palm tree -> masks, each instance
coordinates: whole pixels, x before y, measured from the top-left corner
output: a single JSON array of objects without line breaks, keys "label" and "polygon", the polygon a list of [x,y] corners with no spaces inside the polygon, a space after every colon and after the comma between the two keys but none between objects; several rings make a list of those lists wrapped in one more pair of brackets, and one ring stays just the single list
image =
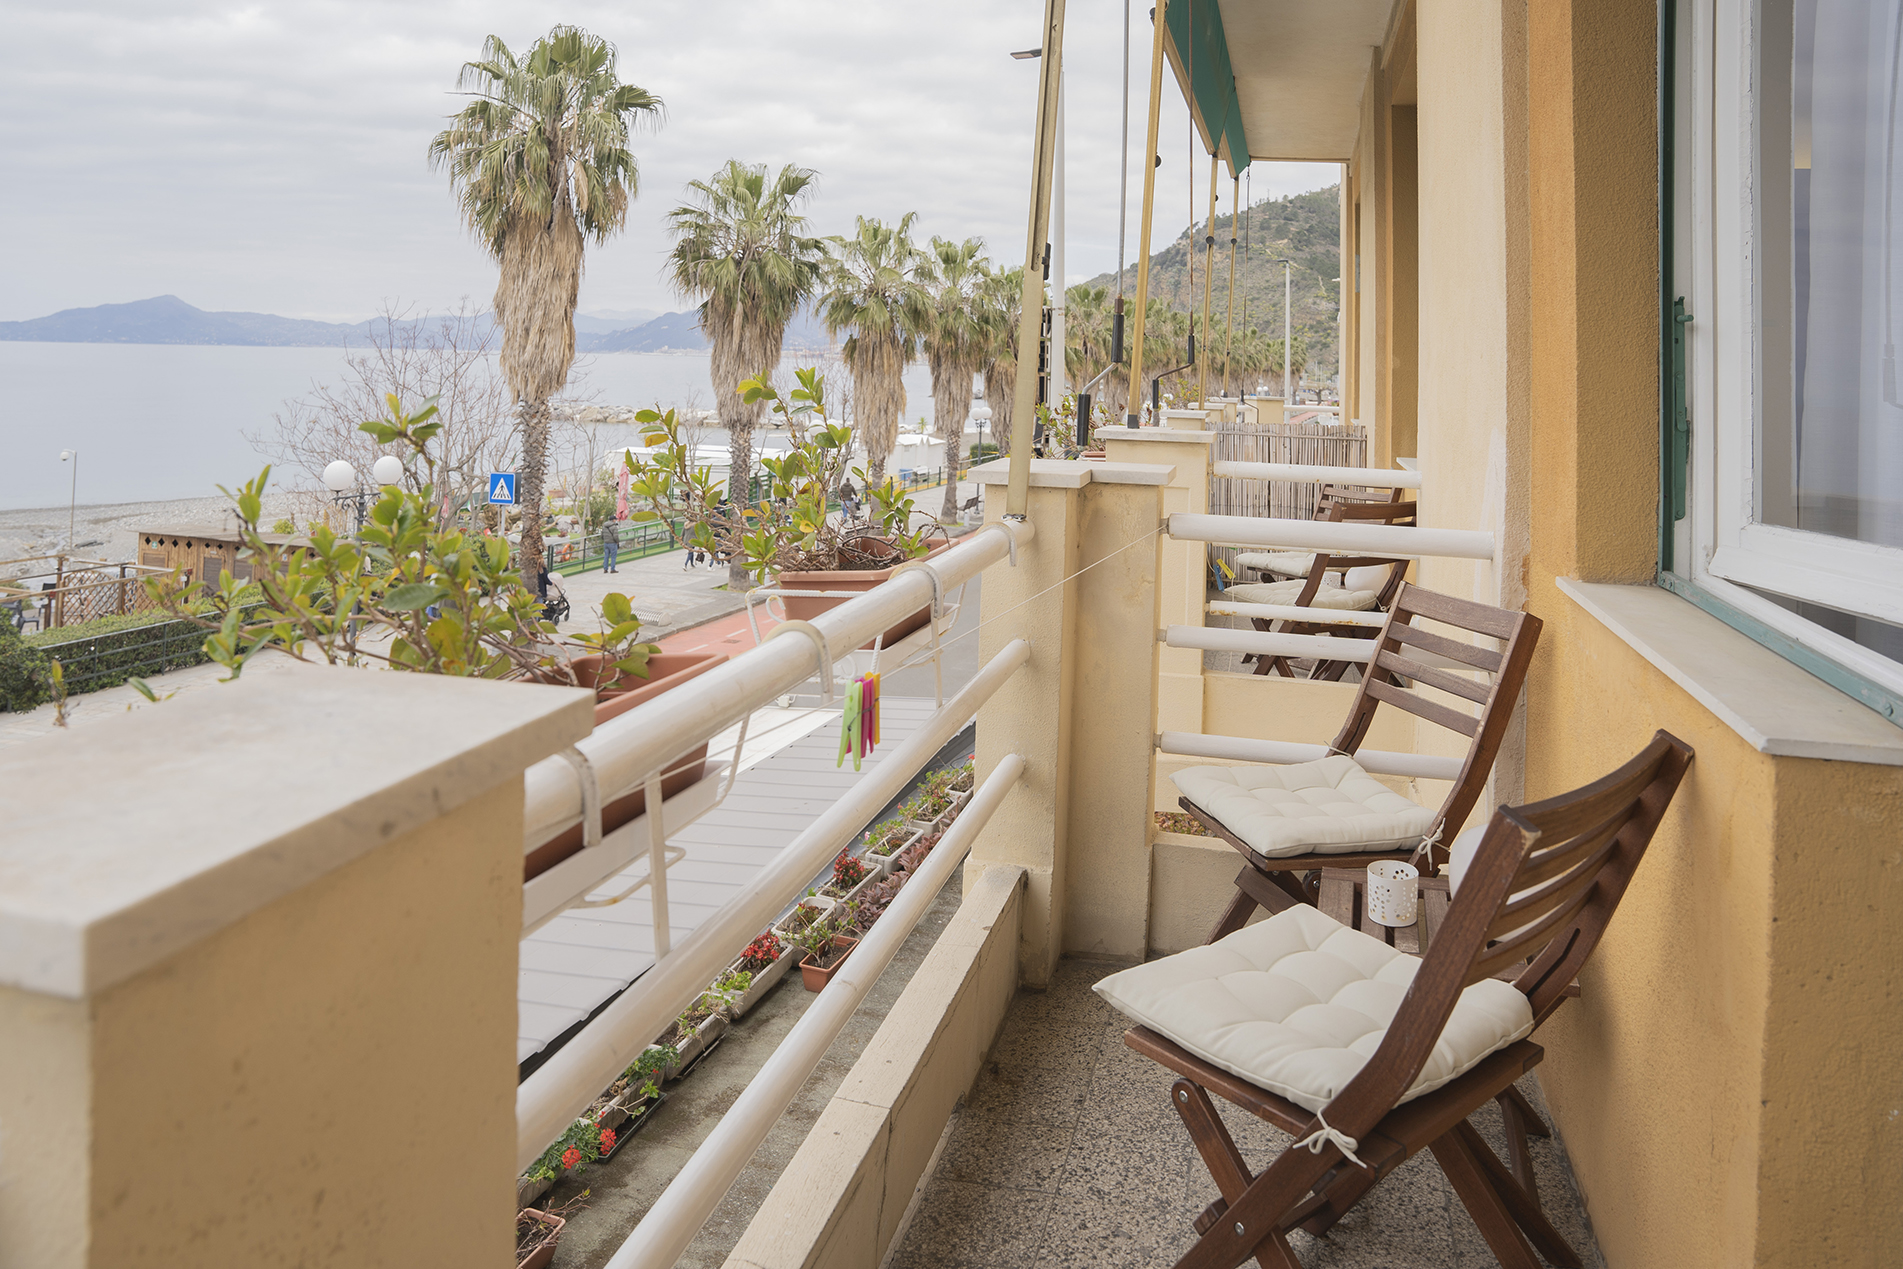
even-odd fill
[{"label": "palm tree", "polygon": [[965,422],[971,410],[973,380],[983,365],[988,337],[985,292],[992,278],[982,239],[974,237],[958,243],[934,236],[927,264],[928,312],[923,335],[924,349],[933,380],[933,410],[938,436],[945,446],[947,473],[941,520],[952,521],[957,511],[959,450]]},{"label": "palm tree", "polygon": [[1022,267],[995,273],[983,294],[984,327],[987,333],[982,369],[986,402],[991,411],[994,440],[1001,454],[1009,451],[1017,365],[1016,350],[1017,331],[1022,288]]},{"label": "palm tree", "polygon": [[899,418],[905,407],[903,370],[916,357],[918,337],[926,322],[927,303],[918,278],[922,258],[909,235],[916,213],[907,213],[895,227],[867,217],[858,217],[854,236],[829,238],[835,251],[827,269],[827,289],[820,299],[821,317],[832,335],[851,331],[842,348],[842,358],[852,377],[855,400],[855,430],[866,451],[872,482],[879,483],[885,479],[885,464],[896,445]]},{"label": "palm tree", "polygon": [[[819,239],[802,235],[806,219],[794,212],[816,180],[815,172],[788,164],[769,182],[766,166],[729,161],[708,181],[693,181],[688,187],[692,201],[673,209],[668,219],[677,240],[669,258],[672,284],[684,298],[700,298],[700,327],[711,343],[711,375],[716,411],[730,433],[729,497],[745,503],[751,486],[752,435],[766,401],[746,402],[740,383],[757,376],[765,381],[779,364],[787,323],[813,293],[820,275],[824,249]],[[730,563],[730,584],[743,585],[750,580],[743,561]]]},{"label": "palm tree", "polygon": [[467,226],[500,265],[493,307],[502,335],[500,363],[516,403],[523,440],[518,498],[523,510],[519,557],[527,577],[536,577],[543,552],[542,517],[550,416],[549,399],[563,387],[575,356],[574,316],[587,238],[600,244],[621,227],[638,186],[637,160],[628,147],[631,125],[662,111],[660,98],[617,78],[615,46],[575,27],[557,26],[519,59],[496,35],[486,39],[481,60],[464,64],[458,88],[474,98],[429,145],[431,167],[448,167]]}]

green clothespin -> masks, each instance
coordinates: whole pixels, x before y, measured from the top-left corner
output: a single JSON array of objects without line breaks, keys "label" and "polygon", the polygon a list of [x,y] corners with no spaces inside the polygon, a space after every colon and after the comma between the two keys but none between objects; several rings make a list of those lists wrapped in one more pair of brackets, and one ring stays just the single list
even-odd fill
[{"label": "green clothespin", "polygon": [[861,756],[860,735],[863,722],[863,683],[855,680],[845,694],[841,736],[836,768],[841,767],[849,750],[852,755],[855,773],[861,769]]}]

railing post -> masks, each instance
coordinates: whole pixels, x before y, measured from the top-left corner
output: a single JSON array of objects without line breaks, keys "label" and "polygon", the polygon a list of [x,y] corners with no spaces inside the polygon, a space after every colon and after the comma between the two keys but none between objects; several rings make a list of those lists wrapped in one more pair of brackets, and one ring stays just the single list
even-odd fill
[{"label": "railing post", "polygon": [[[967,893],[988,866],[1010,865],[1028,873],[1020,963],[1024,983],[1043,986],[1065,950],[1140,957],[1147,936],[1149,771],[1153,740],[1160,513],[1167,466],[1034,459],[1029,473],[1028,514],[1037,536],[1018,552],[1015,567],[994,568],[984,576],[980,658],[986,660],[1014,638],[1029,640],[1031,656],[1007,692],[1000,692],[978,713],[977,766],[980,780],[1010,751],[1025,759],[1025,776],[974,847],[967,869]],[[973,476],[987,485],[1003,485],[1008,467],[1000,462],[974,469]],[[1000,518],[1002,499],[986,497],[988,520]]]}]

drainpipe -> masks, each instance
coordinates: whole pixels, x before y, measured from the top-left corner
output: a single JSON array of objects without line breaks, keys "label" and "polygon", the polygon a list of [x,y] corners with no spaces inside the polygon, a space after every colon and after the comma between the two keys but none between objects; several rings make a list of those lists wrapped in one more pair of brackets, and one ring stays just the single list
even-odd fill
[{"label": "drainpipe", "polygon": [[1139,426],[1151,241],[1157,166],[1161,94],[1167,0],[1159,0],[1152,11],[1153,35],[1146,155],[1151,161],[1144,166],[1144,190],[1140,220],[1138,273],[1134,300],[1135,324],[1130,372],[1126,426],[1133,429]]},{"label": "drainpipe", "polygon": [[[1046,0],[1043,48],[1040,64],[1040,95],[1021,303],[1018,345],[1020,364],[1039,344],[1044,306],[1043,253],[1048,234],[1060,78],[1065,0]],[[1015,387],[1005,516],[1022,521],[1028,509],[1029,471],[1036,418],[1037,376],[1019,373]]]}]

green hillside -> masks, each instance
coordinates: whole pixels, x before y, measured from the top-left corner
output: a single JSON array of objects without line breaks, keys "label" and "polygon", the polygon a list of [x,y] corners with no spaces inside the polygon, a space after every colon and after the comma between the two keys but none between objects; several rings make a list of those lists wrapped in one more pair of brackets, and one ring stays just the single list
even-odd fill
[{"label": "green hillside", "polygon": [[[1337,331],[1340,266],[1339,185],[1282,199],[1265,200],[1245,210],[1242,220],[1248,236],[1247,251],[1238,240],[1236,315],[1238,329],[1244,326],[1245,303],[1248,323],[1279,340],[1282,332],[1284,284],[1283,256],[1292,260],[1293,324],[1297,336],[1307,344],[1309,380],[1332,377],[1338,369]],[[1151,258],[1150,294],[1179,310],[1201,312],[1204,283],[1201,221]],[[1229,216],[1217,216],[1214,281],[1211,296],[1212,329],[1220,330],[1227,310]],[[1124,273],[1124,293],[1133,297],[1137,270],[1133,263]],[[1116,274],[1105,272],[1087,285],[1116,287]],[[1192,298],[1189,252],[1194,247]]]}]

